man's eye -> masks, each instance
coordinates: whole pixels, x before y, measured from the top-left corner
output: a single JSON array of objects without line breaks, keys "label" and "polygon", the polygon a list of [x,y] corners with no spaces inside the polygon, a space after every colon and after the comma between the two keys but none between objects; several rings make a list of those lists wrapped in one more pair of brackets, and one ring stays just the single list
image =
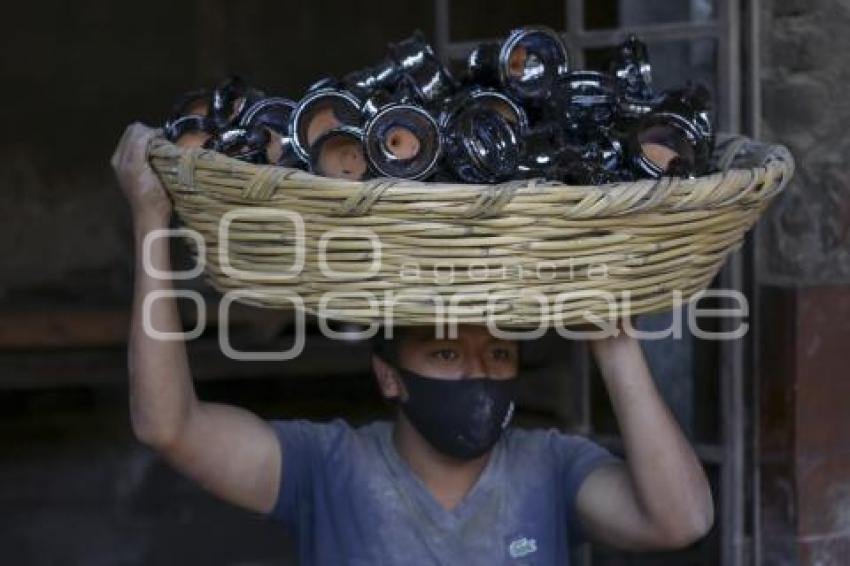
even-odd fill
[{"label": "man's eye", "polygon": [[507,348],[497,348],[494,352],[494,358],[501,360],[507,360],[511,358],[512,352]]},{"label": "man's eye", "polygon": [[441,360],[446,361],[451,361],[457,358],[457,354],[455,351],[447,349],[443,349],[437,351],[432,354]]}]

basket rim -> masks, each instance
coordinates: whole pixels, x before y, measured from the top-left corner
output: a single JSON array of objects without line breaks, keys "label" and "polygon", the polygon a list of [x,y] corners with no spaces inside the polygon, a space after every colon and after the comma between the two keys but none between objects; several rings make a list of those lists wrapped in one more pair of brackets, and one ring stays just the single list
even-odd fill
[{"label": "basket rim", "polygon": [[[301,297],[304,311],[316,314],[328,292],[374,293],[423,290],[449,301],[450,316],[482,324],[487,314],[468,306],[464,296],[538,289],[549,300],[563,292],[590,286],[613,292],[636,291],[641,301],[636,314],[668,310],[667,299],[676,288],[690,292],[707,287],[731,249],[737,246],[769,204],[793,176],[795,162],[786,147],[759,143],[740,137],[719,138],[718,172],[692,179],[663,178],[585,187],[541,180],[515,180],[495,186],[384,179],[357,182],[318,176],[296,169],[246,163],[209,150],[181,148],[159,136],[148,144],[148,160],[165,186],[181,221],[203,238],[207,278],[221,292],[252,288],[259,293],[254,304],[270,308],[293,308],[285,297],[291,290]],[[333,265],[358,266],[374,257],[362,237],[353,239],[341,232],[348,229],[365,228],[390,246],[375,277],[329,280],[311,255],[290,284],[288,272],[276,268],[290,265],[292,258],[286,255],[295,239],[268,240],[276,225],[262,214],[283,212],[302,215],[309,230],[303,233],[314,255],[322,236],[335,231],[337,238],[325,241]],[[553,277],[531,287],[524,277],[481,281],[470,272],[449,283],[404,277],[404,263],[407,259],[427,269],[438,264],[465,267],[495,263],[525,270],[541,263],[552,263]],[[442,312],[412,297],[398,303],[380,301],[374,317],[354,301],[325,313],[329,318],[367,323],[384,320],[392,312],[392,325],[432,324]],[[540,317],[524,298],[494,313],[511,328],[536,324]],[[230,232],[240,232],[238,242],[256,242],[258,231],[265,246],[265,253],[253,253],[252,245],[220,246]],[[603,286],[590,276],[590,265],[598,261],[612,264],[614,270]],[[574,321],[578,310],[559,305],[557,316]],[[287,282],[261,279],[266,272],[287,274]],[[225,263],[218,260],[223,250],[233,250],[237,261]],[[579,257],[578,279],[566,261]],[[627,237],[610,240],[607,233],[624,233]],[[244,220],[228,224],[235,212]],[[705,229],[703,236],[682,235]],[[456,305],[452,298],[456,293],[463,297]]]},{"label": "basket rim", "polygon": [[332,194],[336,200],[346,201],[335,215],[346,216],[366,215],[377,201],[401,202],[407,197],[434,197],[430,200],[454,204],[464,202],[471,204],[466,211],[450,215],[470,218],[491,216],[498,213],[516,197],[525,198],[558,194],[575,201],[577,210],[563,215],[579,218],[609,216],[666,210],[669,203],[675,211],[736,205],[749,206],[771,199],[783,190],[793,176],[795,168],[793,156],[785,146],[758,142],[743,136],[719,133],[714,159],[719,169],[704,176],[689,178],[666,177],[609,183],[602,185],[573,185],[540,178],[516,179],[497,184],[480,184],[423,181],[382,177],[358,181],[319,176],[304,170],[271,165],[248,163],[208,149],[180,147],[159,135],[149,141],[146,158],[161,178],[164,173],[176,176],[176,184],[205,192],[203,183],[195,184],[196,171],[205,171],[237,179],[243,200],[269,203],[278,189],[289,187],[309,188],[317,194]]}]

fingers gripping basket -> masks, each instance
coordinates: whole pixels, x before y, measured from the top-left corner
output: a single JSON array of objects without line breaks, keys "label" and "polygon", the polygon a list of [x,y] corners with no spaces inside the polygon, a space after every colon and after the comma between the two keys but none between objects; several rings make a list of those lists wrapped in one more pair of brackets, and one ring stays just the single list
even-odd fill
[{"label": "fingers gripping basket", "polygon": [[668,310],[708,286],[729,253],[739,247],[746,233],[793,175],[794,161],[785,147],[762,145],[737,136],[719,139],[715,158],[720,172],[695,179],[664,178],[586,188],[536,180],[491,185],[441,184],[385,179],[357,182],[321,177],[298,170],[248,164],[211,151],[181,148],[157,138],[149,146],[149,160],[170,194],[183,224],[203,235],[206,276],[222,292],[234,291],[236,300],[267,307],[299,308],[337,320],[432,325],[437,319],[484,323],[491,319],[502,328],[583,323],[589,313],[609,320],[621,312],[637,314]]}]

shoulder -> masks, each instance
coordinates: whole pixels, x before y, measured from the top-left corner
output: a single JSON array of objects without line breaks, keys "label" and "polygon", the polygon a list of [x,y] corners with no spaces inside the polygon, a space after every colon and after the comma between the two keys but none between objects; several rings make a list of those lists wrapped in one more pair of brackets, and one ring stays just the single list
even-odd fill
[{"label": "shoulder", "polygon": [[347,422],[339,418],[324,422],[301,419],[274,419],[269,422],[277,434],[282,440],[291,441],[307,441],[330,442],[337,441],[351,432],[352,428]]},{"label": "shoulder", "polygon": [[301,454],[305,453],[326,458],[337,458],[348,455],[375,443],[380,434],[385,433],[391,423],[381,421],[359,426],[353,426],[341,418],[337,418],[324,422],[299,419],[273,420],[269,421],[277,436],[284,452],[288,450]]},{"label": "shoulder", "polygon": [[539,469],[546,469],[554,481],[558,501],[563,502],[566,512],[566,519],[572,534],[570,539],[577,541],[582,540],[583,536],[579,523],[576,505],[578,492],[585,480],[595,471],[609,464],[622,463],[622,460],[600,445],[582,436],[564,433],[554,428],[533,430],[513,429],[506,436],[507,457],[512,460],[520,473],[528,474],[531,468],[528,464],[534,461]]},{"label": "shoulder", "polygon": [[505,447],[509,458],[514,459],[539,461],[546,460],[560,470],[565,472],[576,471],[578,467],[584,471],[606,462],[619,460],[605,448],[589,439],[583,436],[565,433],[555,428],[541,429],[532,429],[510,428],[505,435]]},{"label": "shoulder", "polygon": [[587,438],[582,436],[565,433],[553,427],[547,428],[528,429],[512,427],[506,431],[504,436],[507,448],[512,452],[549,450],[568,450],[589,444],[598,445]]}]

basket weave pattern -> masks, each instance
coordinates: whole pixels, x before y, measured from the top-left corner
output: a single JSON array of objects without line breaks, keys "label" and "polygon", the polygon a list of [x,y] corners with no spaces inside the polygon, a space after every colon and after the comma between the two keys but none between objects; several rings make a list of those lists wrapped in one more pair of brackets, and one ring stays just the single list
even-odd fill
[{"label": "basket weave pattern", "polygon": [[[439,315],[460,322],[496,322],[503,327],[584,323],[588,312],[607,320],[617,315],[605,293],[621,308],[627,300],[631,315],[668,310],[679,292],[684,301],[709,285],[730,252],[738,248],[747,232],[793,175],[794,161],[785,147],[760,145],[742,137],[720,138],[715,156],[720,172],[695,179],[666,178],[592,187],[571,186],[540,180],[515,181],[497,185],[439,184],[385,178],[359,182],[321,177],[298,170],[248,164],[211,151],[180,148],[160,138],[150,143],[149,159],[172,198],[182,223],[204,236],[207,277],[222,292],[241,290],[239,301],[262,306],[290,308],[301,303],[306,311],[340,320],[402,324],[432,324]],[[295,216],[304,221],[299,235]]]}]

